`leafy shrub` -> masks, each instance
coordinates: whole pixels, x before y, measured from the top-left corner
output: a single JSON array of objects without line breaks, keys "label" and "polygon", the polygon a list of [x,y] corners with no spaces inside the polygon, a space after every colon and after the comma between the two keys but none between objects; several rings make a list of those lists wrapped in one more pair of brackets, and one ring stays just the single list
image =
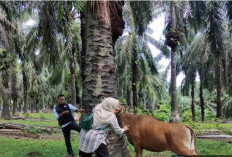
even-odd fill
[{"label": "leafy shrub", "polygon": [[140,115],[144,115],[143,110],[139,108],[137,108],[137,114]]},{"label": "leafy shrub", "polygon": [[127,102],[125,98],[121,98],[123,99],[120,99],[120,102],[124,104],[127,104]]},{"label": "leafy shrub", "polygon": [[184,122],[191,122],[192,120],[192,115],[191,110],[186,110],[181,116],[181,121]]},{"label": "leafy shrub", "polygon": [[157,119],[163,121],[169,121],[170,117],[170,112],[171,112],[170,108],[165,102],[161,100],[159,103],[159,109],[155,110],[152,115]]},{"label": "leafy shrub", "polygon": [[29,113],[25,113],[24,117],[25,116],[26,117],[30,117],[30,114]]},{"label": "leafy shrub", "polygon": [[24,132],[27,132],[32,134],[36,134],[41,133],[41,129],[38,127],[25,127],[24,130]]},{"label": "leafy shrub", "polygon": [[212,113],[214,112],[208,109],[205,109],[205,120],[208,121],[215,121],[216,119],[216,117],[214,113]]}]

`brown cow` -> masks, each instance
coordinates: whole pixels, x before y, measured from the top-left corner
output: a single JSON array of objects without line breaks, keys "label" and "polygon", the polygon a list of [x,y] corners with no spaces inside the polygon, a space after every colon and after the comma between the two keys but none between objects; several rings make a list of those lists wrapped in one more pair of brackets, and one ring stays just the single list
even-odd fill
[{"label": "brown cow", "polygon": [[195,146],[196,142],[196,137],[192,129],[185,125],[177,123],[167,123],[157,120],[151,116],[145,115],[136,115],[125,112],[125,107],[123,107],[121,112],[118,114],[118,118],[119,122],[122,126],[129,125],[129,131],[126,132],[127,137],[129,142],[135,147],[136,157],[142,156],[143,149],[155,152],[159,152],[167,150],[171,151],[179,155],[197,155]]}]

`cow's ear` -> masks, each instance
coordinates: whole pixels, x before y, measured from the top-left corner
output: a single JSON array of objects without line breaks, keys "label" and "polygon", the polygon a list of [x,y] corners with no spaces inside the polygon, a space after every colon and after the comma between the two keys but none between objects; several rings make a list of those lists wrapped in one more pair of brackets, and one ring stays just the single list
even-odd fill
[{"label": "cow's ear", "polygon": [[128,105],[124,105],[124,108],[126,112],[128,112],[130,107]]}]

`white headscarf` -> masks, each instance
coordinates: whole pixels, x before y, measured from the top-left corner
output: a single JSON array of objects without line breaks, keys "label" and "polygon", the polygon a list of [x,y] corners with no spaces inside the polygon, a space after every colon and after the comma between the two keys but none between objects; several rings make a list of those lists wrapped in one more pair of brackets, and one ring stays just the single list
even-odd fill
[{"label": "white headscarf", "polygon": [[99,104],[95,106],[93,116],[93,125],[96,125],[109,123],[109,121],[113,119],[115,116],[115,109],[117,109],[119,102],[119,100],[109,97],[107,98],[106,98]]}]

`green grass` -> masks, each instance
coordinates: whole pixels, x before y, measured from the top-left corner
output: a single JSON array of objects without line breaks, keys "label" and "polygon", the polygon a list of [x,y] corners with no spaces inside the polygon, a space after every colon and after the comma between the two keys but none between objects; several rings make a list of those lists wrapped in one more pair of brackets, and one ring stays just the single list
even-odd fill
[{"label": "green grass", "polygon": [[[4,136],[0,136],[0,148],[4,148],[5,149],[0,149],[0,157],[27,157],[27,154],[31,152],[36,152],[40,154],[40,157],[60,157],[65,156],[66,152],[66,148],[64,142],[64,140],[50,140],[20,139],[16,139],[8,138]],[[197,149],[198,155],[232,155],[232,145],[226,142],[211,140],[197,140]],[[75,134],[75,137],[72,138],[72,145],[74,153],[77,154],[78,152],[78,146],[79,136],[74,133],[73,131],[72,135]],[[167,151],[163,152],[160,152],[160,154],[173,155],[174,155],[174,153]],[[145,149],[144,154],[150,154],[153,152],[146,151]],[[133,156],[133,154],[131,151],[131,155]],[[129,151],[131,148],[128,147]],[[134,149],[133,147],[132,145],[132,149]]]},{"label": "green grass", "polygon": [[0,123],[7,123],[24,124],[38,126],[46,126],[59,127],[58,122],[55,118],[53,113],[41,113],[43,112],[37,113],[29,113],[23,114],[21,111],[19,114],[20,117],[24,117],[35,118],[51,120],[52,121],[40,121],[31,119],[27,120],[18,119],[16,120],[4,120],[0,119]]},{"label": "green grass", "polygon": [[19,116],[23,117],[36,118],[44,119],[55,120],[54,114],[52,113],[45,113],[41,112],[37,113],[28,113],[24,114],[21,112],[20,111]]},{"label": "green grass", "polygon": [[[66,149],[65,145],[64,140],[39,140],[29,139],[31,140],[25,139],[15,139],[9,138],[2,136],[0,136],[0,157],[27,157],[27,154],[31,152],[36,152],[40,154],[39,157],[61,157],[66,155]],[[72,139],[72,147],[75,154],[77,154],[78,150],[78,146],[79,136],[74,139]],[[38,156],[33,156],[36,157]]]},{"label": "green grass", "polygon": [[[0,136],[0,157],[27,157],[27,154],[31,152],[36,152],[40,154],[40,157],[58,157],[65,156],[66,152],[66,148],[63,140],[45,140],[27,139],[21,138],[23,139],[16,139],[8,138],[5,136]],[[232,145],[226,142],[211,140],[203,140],[197,139],[197,151],[199,155],[232,155]],[[45,113],[39,112],[41,113],[32,113],[24,114],[20,113],[20,116],[25,117],[37,118],[44,119],[48,119],[53,121],[47,121],[25,120],[1,120],[0,118],[0,123],[5,123],[26,124],[36,126],[48,126],[59,127],[57,120],[55,120],[53,113]],[[232,124],[227,123],[213,122],[212,123],[208,122],[203,123],[197,122],[193,123],[189,122],[190,123],[184,123],[193,128],[196,133],[201,133],[205,130],[209,130],[214,129],[221,130],[227,134],[232,134],[231,132]],[[71,133],[75,136],[72,141],[73,149],[76,154],[78,152],[78,148],[79,134]],[[174,155],[172,152],[166,151],[159,154]],[[128,149],[131,151],[131,155],[134,156],[134,153],[130,150],[133,149],[134,151],[134,147],[128,145]],[[143,154],[151,154],[151,152],[145,150]],[[63,137],[62,133],[59,134]]]},{"label": "green grass", "polygon": [[213,122],[209,123],[211,122],[200,123],[202,122],[192,122],[190,123],[184,123],[187,125],[191,127],[195,132],[195,133],[199,134],[204,132],[204,130],[210,130],[214,129],[218,130],[222,130],[222,134],[228,134],[232,135],[232,123],[227,123]]},{"label": "green grass", "polygon": [[232,144],[227,142],[212,140],[197,140],[197,153],[200,155],[232,155]]},{"label": "green grass", "polygon": [[58,122],[56,121],[47,121],[49,122],[45,121],[41,121],[25,120],[1,120],[0,118],[0,123],[9,123],[20,124],[24,124],[38,126],[46,126],[59,127]]},{"label": "green grass", "polygon": [[[228,142],[212,140],[207,140],[197,139],[196,150],[198,155],[232,155],[232,144],[228,143]],[[172,153],[174,152],[169,151],[165,151],[163,152],[159,152],[159,154],[163,154],[171,156],[176,154]],[[151,154],[152,152],[146,150],[145,149],[144,154]],[[127,148],[131,151],[131,146]],[[132,157],[134,153],[131,152]],[[133,151],[134,149],[132,145]]]}]

